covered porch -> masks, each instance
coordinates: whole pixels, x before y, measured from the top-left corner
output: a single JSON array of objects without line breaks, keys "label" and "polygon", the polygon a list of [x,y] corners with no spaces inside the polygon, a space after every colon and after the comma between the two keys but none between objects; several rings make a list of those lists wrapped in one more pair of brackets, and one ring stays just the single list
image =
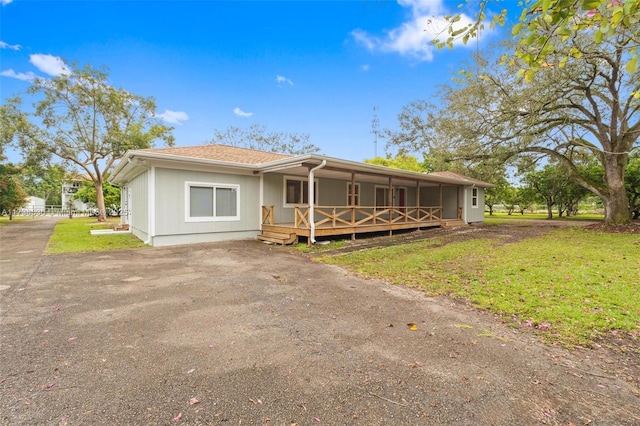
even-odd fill
[{"label": "covered porch", "polygon": [[262,219],[260,240],[286,245],[297,243],[300,237],[304,237],[310,245],[313,237],[347,236],[354,240],[358,234],[387,232],[391,236],[395,231],[418,230],[433,227],[457,227],[466,225],[462,219],[462,207],[459,208],[458,218],[452,219],[443,219],[441,206],[426,207],[412,206],[401,207],[389,206],[314,206],[315,222],[311,223],[309,217],[311,206],[295,207],[294,222],[282,223],[275,223],[273,219],[274,215],[274,206],[262,206]]},{"label": "covered porch", "polygon": [[465,183],[453,178],[389,168],[366,164],[356,164],[335,159],[325,160],[293,163],[284,162],[262,170],[263,192],[261,199],[261,218],[259,239],[275,243],[286,244],[296,243],[301,236],[310,244],[315,243],[316,237],[343,236],[355,239],[358,234],[375,233],[386,233],[390,235],[397,231],[448,226],[466,226],[463,214]]}]

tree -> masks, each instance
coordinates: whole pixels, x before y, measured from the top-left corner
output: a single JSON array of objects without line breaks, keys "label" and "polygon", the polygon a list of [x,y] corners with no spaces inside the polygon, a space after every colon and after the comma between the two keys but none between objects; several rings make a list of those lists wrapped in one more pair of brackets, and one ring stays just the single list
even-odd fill
[{"label": "tree", "polygon": [[430,167],[426,159],[421,163],[415,156],[409,155],[402,151],[394,157],[389,156],[385,157],[375,157],[371,159],[365,159],[364,162],[369,164],[378,165],[391,168],[406,170],[418,172],[428,172]]},{"label": "tree", "polygon": [[625,178],[625,182],[627,186],[627,192],[629,199],[630,210],[634,219],[640,219],[640,153],[637,153],[631,157],[626,169]]},{"label": "tree", "polygon": [[[628,53],[625,58],[627,71],[630,75],[636,71],[638,66],[638,46],[640,42],[640,1],[636,0],[523,0],[520,21],[512,26],[512,34],[520,37],[519,42],[514,50],[515,57],[519,59],[520,73],[529,82],[537,72],[548,67],[550,58],[558,59],[558,49],[571,39],[587,34],[596,45],[604,41],[609,42],[616,39],[620,30],[631,33],[632,42],[626,46]],[[460,26],[461,14],[448,16],[447,37],[446,41],[434,40],[438,47],[453,47],[455,40],[461,40],[466,44],[470,39],[477,38],[484,27],[487,16],[486,10],[489,0],[478,0],[478,13],[468,25]],[[583,56],[579,50],[562,51],[559,64]],[[503,9],[500,13],[494,14],[491,24],[492,29],[495,25],[505,25],[507,10]]]},{"label": "tree", "polygon": [[[105,180],[103,187],[104,200],[105,206],[108,206],[112,210],[117,210],[120,205],[120,196],[121,192],[119,187],[114,186]],[[73,198],[81,201],[84,203],[95,206],[97,205],[97,195],[95,186],[83,183],[78,190],[73,196]]]},{"label": "tree", "polygon": [[28,196],[26,192],[22,188],[19,176],[21,172],[21,169],[9,163],[5,164],[0,164],[0,211],[3,215],[8,213],[10,221],[12,220],[14,210],[22,207],[26,204]]},{"label": "tree", "polygon": [[128,149],[139,149],[151,147],[156,139],[162,139],[169,145],[173,144],[172,128],[162,125],[155,116],[156,105],[153,99],[134,95],[123,89],[110,86],[107,81],[107,72],[86,67],[82,69],[77,68],[48,80],[37,78],[28,90],[28,94],[36,96],[32,112],[21,111],[21,99],[12,98],[2,112],[4,121],[0,134],[4,140],[15,139],[24,152],[43,152],[50,153],[80,168],[93,182],[96,189],[99,221],[106,221],[106,213],[103,194],[105,176],[117,161]]},{"label": "tree", "polygon": [[46,167],[36,166],[24,166],[23,181],[23,188],[28,194],[43,198],[45,204],[60,205],[61,201],[62,186],[66,172],[63,166],[55,164]]},{"label": "tree", "polygon": [[[624,180],[624,174],[629,153],[638,142],[640,135],[640,99],[633,95],[640,90],[640,73],[629,74],[622,65],[626,52],[621,46],[631,42],[632,34],[619,28],[618,38],[613,42],[596,43],[585,37],[577,37],[568,41],[563,47],[566,52],[576,50],[582,53],[582,58],[569,60],[562,67],[554,66],[536,74],[530,84],[517,77],[513,66],[505,65],[498,60],[490,61],[482,74],[445,88],[441,94],[442,106],[436,111],[430,109],[426,124],[429,136],[447,146],[453,156],[478,161],[507,161],[523,154],[549,158],[563,165],[572,179],[584,188],[601,198],[605,206],[605,221],[609,224],[625,223],[630,220]],[[595,180],[582,172],[576,163],[588,156],[595,158],[605,172],[602,180]]]},{"label": "tree", "polygon": [[207,142],[211,144],[220,144],[239,147],[243,147],[251,149],[272,152],[295,155],[299,155],[319,152],[320,148],[309,142],[309,135],[305,134],[278,132],[268,132],[266,126],[254,124],[245,129],[232,126],[223,131],[215,129],[213,138]]},{"label": "tree", "polygon": [[524,179],[525,183],[533,188],[533,189],[545,203],[547,210],[547,219],[553,219],[553,206],[557,204],[557,199],[562,192],[565,181],[562,177],[562,171],[557,167],[551,165],[547,165],[540,170],[534,171],[527,173]]}]

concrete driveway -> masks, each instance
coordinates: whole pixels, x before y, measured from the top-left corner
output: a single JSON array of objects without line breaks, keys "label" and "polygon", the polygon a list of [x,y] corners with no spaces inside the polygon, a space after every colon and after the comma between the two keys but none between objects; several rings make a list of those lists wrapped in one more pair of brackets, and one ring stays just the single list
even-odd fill
[{"label": "concrete driveway", "polygon": [[640,399],[637,388],[613,375],[611,366],[594,351],[568,351],[540,344],[529,334],[501,325],[495,318],[444,298],[430,299],[418,292],[359,278],[279,248],[251,241],[63,255],[43,256],[43,250],[54,223],[52,219],[37,219],[0,228],[1,257],[0,306],[0,423],[10,425],[220,424],[225,425],[395,425],[399,424],[512,425],[631,425],[640,423]]}]

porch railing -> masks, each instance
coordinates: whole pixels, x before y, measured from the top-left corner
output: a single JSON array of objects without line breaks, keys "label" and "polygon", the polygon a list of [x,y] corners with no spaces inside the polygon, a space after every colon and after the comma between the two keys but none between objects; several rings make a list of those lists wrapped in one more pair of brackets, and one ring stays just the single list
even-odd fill
[{"label": "porch railing", "polygon": [[[436,206],[427,207],[417,206],[398,207],[383,206],[314,206],[315,226],[346,227],[407,223],[418,224],[442,220],[442,206]],[[309,221],[309,206],[295,206],[294,211],[294,227],[306,229],[310,228]],[[273,206],[262,206],[262,224],[274,225]]]}]

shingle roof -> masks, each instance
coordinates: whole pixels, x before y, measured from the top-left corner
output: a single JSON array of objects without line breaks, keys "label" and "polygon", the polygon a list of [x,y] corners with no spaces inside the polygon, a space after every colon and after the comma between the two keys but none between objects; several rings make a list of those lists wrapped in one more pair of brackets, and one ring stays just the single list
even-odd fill
[{"label": "shingle roof", "polygon": [[151,153],[211,160],[245,164],[260,164],[291,157],[290,155],[276,153],[223,145],[203,145],[203,146],[156,148],[143,149],[138,151]]},{"label": "shingle roof", "polygon": [[481,180],[471,178],[454,172],[448,171],[443,171],[441,172],[432,172],[427,174],[430,176],[437,176],[455,179],[468,182],[469,183],[474,184],[474,183],[480,186],[494,186],[488,183]]}]

